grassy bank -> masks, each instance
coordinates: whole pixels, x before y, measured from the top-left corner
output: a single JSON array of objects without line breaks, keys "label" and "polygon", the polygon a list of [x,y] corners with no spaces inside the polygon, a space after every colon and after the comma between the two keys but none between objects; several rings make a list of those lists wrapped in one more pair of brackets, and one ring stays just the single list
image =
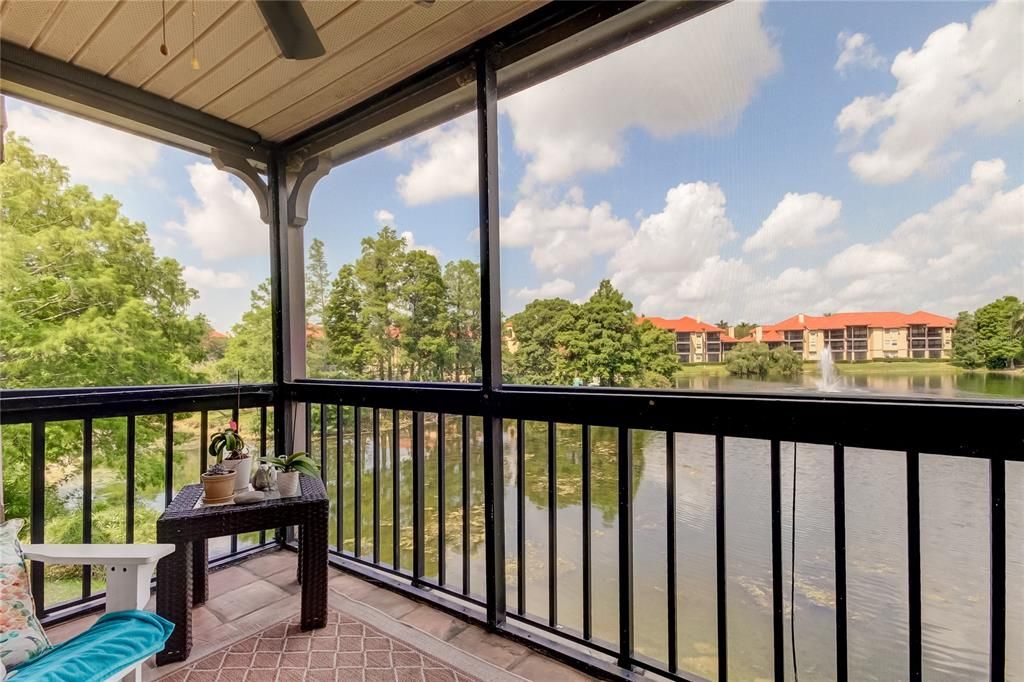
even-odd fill
[{"label": "grassy bank", "polygon": [[728,372],[724,364],[682,364],[679,370],[676,371],[674,375],[682,378],[698,376],[728,376]]},{"label": "grassy bank", "polygon": [[[925,361],[907,361],[895,362],[873,361],[860,363],[838,363],[834,366],[839,374],[891,374],[895,375],[922,374],[936,375],[943,374],[955,374],[965,371],[947,362]],[[817,371],[817,366],[813,363],[805,363],[805,371]]]}]

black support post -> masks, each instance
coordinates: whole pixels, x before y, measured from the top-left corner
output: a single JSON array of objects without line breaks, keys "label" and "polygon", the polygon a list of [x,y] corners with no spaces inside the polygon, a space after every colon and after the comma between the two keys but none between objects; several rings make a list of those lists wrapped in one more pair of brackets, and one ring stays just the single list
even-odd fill
[{"label": "black support post", "polygon": [[[481,293],[481,356],[483,396],[487,402],[501,387],[500,268],[498,169],[497,75],[494,64],[488,52],[481,50],[475,56],[479,186]],[[486,589],[487,623],[492,630],[504,625],[506,606],[504,492],[502,471],[503,459],[502,420],[493,412],[492,403],[487,403],[483,420],[483,433]]]},{"label": "black support post", "polygon": [[[45,542],[45,474],[46,464],[45,441],[45,422],[33,421],[31,429],[30,513],[31,517],[30,538],[32,544],[40,544]],[[36,617],[42,617],[45,603],[44,586],[44,564],[32,560],[30,568],[30,588],[34,597]]]},{"label": "black support post", "polygon": [[275,387],[273,437],[276,457],[287,454],[287,422],[283,387],[285,378],[284,365],[284,345],[285,331],[283,306],[286,299],[284,271],[283,248],[287,226],[281,223],[285,205],[281,198],[286,195],[285,156],[280,151],[275,150],[269,154],[267,168],[267,181],[269,204],[270,273],[271,279],[272,370],[273,382]]}]

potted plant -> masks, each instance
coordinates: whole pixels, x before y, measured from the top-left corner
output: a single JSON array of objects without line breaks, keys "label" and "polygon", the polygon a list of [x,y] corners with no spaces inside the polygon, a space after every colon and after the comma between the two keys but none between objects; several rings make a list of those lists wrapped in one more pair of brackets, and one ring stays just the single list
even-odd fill
[{"label": "potted plant", "polygon": [[319,476],[319,464],[304,452],[297,452],[285,457],[265,457],[260,459],[278,471],[277,478],[278,491],[281,497],[291,497],[299,494],[299,473],[315,477]]},{"label": "potted plant", "polygon": [[248,454],[248,450],[237,429],[237,422],[232,420],[228,428],[215,434],[211,438],[208,451],[211,456],[216,457],[218,463],[222,464],[226,469],[236,471],[237,475],[235,479],[235,491],[241,491],[247,489],[249,484],[252,461]]},{"label": "potted plant", "polygon": [[201,477],[204,488],[203,504],[220,504],[233,500],[234,486],[237,475],[236,471],[227,469],[223,464],[218,462],[209,468]]}]

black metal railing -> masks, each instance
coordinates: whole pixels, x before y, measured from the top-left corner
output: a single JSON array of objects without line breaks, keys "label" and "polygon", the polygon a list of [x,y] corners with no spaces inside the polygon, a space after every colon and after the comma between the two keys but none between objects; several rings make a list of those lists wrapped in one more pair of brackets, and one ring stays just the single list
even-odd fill
[{"label": "black metal railing", "polygon": [[[107,457],[124,466],[124,536],[104,540],[131,543],[156,535],[135,527],[136,512],[140,504],[166,506],[183,484],[196,483],[208,464],[206,450],[210,426],[209,414],[214,411],[230,413],[230,419],[248,418],[256,435],[260,455],[268,449],[268,425],[273,419],[273,387],[264,385],[218,386],[181,386],[13,390],[0,393],[0,421],[5,431],[6,490],[13,491],[20,485],[28,486],[28,510],[19,510],[8,505],[7,515],[28,511],[30,542],[39,543],[47,541],[47,489],[55,484],[47,480],[49,467],[61,467],[63,463],[81,456],[81,542],[88,544],[94,540],[94,480],[97,439],[123,428],[124,438],[106,439]],[[79,596],[47,603],[45,566],[34,561],[29,572],[37,614],[47,626],[103,605],[104,591],[93,592],[93,571],[86,565],[80,573],[81,590]],[[161,493],[153,500],[138,500],[137,473],[140,446],[163,451]],[[246,547],[240,548],[238,536],[229,537],[225,551],[211,553],[212,566],[239,560],[275,542],[263,532]],[[178,418],[198,417],[198,425],[187,434],[195,437],[195,451],[186,454],[175,443]],[[18,457],[29,458],[30,481],[11,480],[10,466]],[[175,480],[175,463],[183,455],[195,457],[196,465],[185,480]],[[18,425],[28,429],[27,452],[17,452],[19,446],[10,430]],[[47,429],[81,442],[71,453],[66,439],[48,447]],[[148,443],[140,443],[139,425],[144,419],[150,427]]]},{"label": "black metal railing", "polygon": [[[277,396],[271,386],[220,386],[10,391],[2,395],[2,425],[29,425],[31,541],[45,541],[47,468],[60,455],[47,449],[48,425],[78,421],[81,430],[83,542],[93,541],[94,439],[98,419],[124,420],[125,541],[138,540],[136,474],[141,420],[162,421],[162,504],[186,481],[175,481],[175,425],[182,412],[199,416],[196,476],[205,468],[210,411],[256,410],[261,452],[267,450],[270,409],[284,399],[302,404],[307,448],[320,459],[322,474],[332,496],[332,563],[561,658],[597,675],[616,676],[627,670],[647,670],[677,681],[702,679],[680,664],[677,562],[665,562],[667,651],[655,659],[636,650],[637,617],[634,595],[634,565],[647,559],[634,542],[634,499],[637,485],[632,436],[639,431],[657,432],[665,437],[664,542],[669,558],[679,549],[676,433],[711,436],[714,474],[713,519],[717,679],[729,678],[726,472],[731,465],[730,438],[758,439],[767,443],[770,495],[772,668],[776,679],[785,679],[783,557],[782,444],[826,445],[831,453],[835,583],[835,677],[849,679],[847,512],[847,449],[866,448],[902,453],[906,463],[908,674],[914,680],[922,674],[921,453],[985,461],[989,470],[988,500],[978,501],[989,509],[989,663],[992,679],[1002,679],[1006,654],[1006,461],[1024,461],[1024,403],[1008,401],[899,400],[843,396],[777,396],[576,388],[507,387],[488,393],[479,386],[369,382],[332,383],[312,380],[286,384]],[[580,505],[591,510],[596,468],[614,478],[616,595],[594,591],[595,551],[589,512],[582,515],[580,628],[569,627],[558,588],[559,427],[579,429]],[[547,430],[544,474],[546,514],[546,614],[532,613],[527,598],[528,507],[526,425]],[[88,569],[81,577],[81,597],[46,606],[43,566],[33,566],[32,580],[43,621],[55,622],[101,604],[102,594],[93,594]],[[597,601],[616,604],[617,633],[599,633],[594,616]],[[253,547],[240,549],[237,537],[217,563],[238,559],[265,545],[263,535]],[[608,448],[594,458],[598,427]],[[505,576],[505,551],[514,556],[515,572]],[[509,525],[504,523],[505,481],[515,481],[508,488]]]},{"label": "black metal railing", "polygon": [[[990,473],[988,508],[990,519],[990,678],[1001,679],[1006,655],[1006,575],[1005,462],[1024,460],[1024,404],[1017,402],[879,399],[863,397],[772,396],[510,387],[489,395],[474,387],[305,382],[288,385],[288,394],[321,419],[308,420],[310,443],[319,439],[321,459],[334,474],[335,499],[354,494],[354,547],[346,548],[344,502],[340,502],[332,562],[537,647],[541,647],[595,673],[615,675],[625,670],[647,670],[675,680],[703,679],[679,666],[676,560],[667,560],[667,653],[658,661],[635,651],[636,617],[634,601],[634,561],[644,561],[634,547],[634,469],[632,432],[651,429],[666,435],[664,538],[669,557],[675,557],[677,545],[676,433],[713,435],[717,680],[728,680],[726,471],[730,464],[729,438],[760,439],[768,442],[770,479],[772,668],[776,680],[786,679],[781,444],[814,444],[831,448],[835,583],[835,655],[837,679],[849,679],[847,580],[846,450],[853,447],[902,452],[906,459],[907,566],[909,679],[921,679],[922,668],[920,453],[987,460]],[[499,478],[514,478],[514,531],[485,517],[484,532],[502,549],[509,531],[516,534],[509,546],[516,556],[513,583],[499,584],[496,594],[472,592],[470,578],[470,420],[496,418],[515,425],[516,439],[508,457],[498,453]],[[591,428],[610,427],[616,432],[618,608],[618,641],[610,643],[595,636],[593,566],[590,519],[593,461]],[[582,628],[576,631],[560,619],[558,585],[558,477],[556,428],[572,424],[580,432],[582,479]],[[526,502],[524,488],[526,420],[547,425],[547,614],[542,618],[528,612],[526,595]],[[411,425],[412,436],[406,455],[411,472],[412,562],[403,564],[399,550],[399,422]],[[393,556],[381,555],[380,480],[387,461],[393,486]],[[460,505],[461,584],[452,585],[446,570],[446,520],[453,515],[452,502]],[[423,474],[429,460],[423,441],[425,417],[439,435],[430,455],[437,459],[436,499],[424,495]],[[461,495],[450,495],[445,475],[447,433],[457,435],[460,461],[446,468],[461,475]],[[372,488],[372,551],[367,556],[361,544],[364,475]],[[338,425],[330,464],[326,445],[331,437],[324,415],[334,412]],[[393,426],[389,452],[382,447],[379,424],[383,413]],[[437,538],[427,538],[423,521],[425,509],[437,514]],[[496,623],[486,617],[485,609],[500,597],[502,608]],[[433,556],[429,576],[424,574],[423,552]],[[370,413],[373,427],[365,434],[361,413]],[[505,611],[503,594],[514,586],[514,596]],[[355,434],[345,436],[342,424],[352,424]]]}]

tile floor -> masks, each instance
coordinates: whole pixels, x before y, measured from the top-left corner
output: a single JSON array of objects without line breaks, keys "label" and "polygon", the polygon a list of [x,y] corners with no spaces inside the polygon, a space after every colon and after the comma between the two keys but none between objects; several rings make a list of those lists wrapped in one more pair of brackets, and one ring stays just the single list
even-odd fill
[{"label": "tile floor", "polygon": [[[217,651],[229,643],[240,641],[298,611],[300,587],[295,580],[296,554],[286,551],[278,551],[260,555],[247,561],[210,574],[210,598],[206,604],[193,611],[193,650],[188,663]],[[474,656],[523,679],[541,681],[573,682],[590,679],[577,671],[517,644],[423,604],[340,571],[333,570],[328,584],[333,597],[344,597],[358,605],[373,609],[397,625],[410,626],[432,637],[439,646]],[[54,642],[64,641],[89,627],[97,616],[88,616],[51,628],[48,633]],[[174,672],[186,664],[158,668],[146,667],[143,680],[155,680]]]}]

